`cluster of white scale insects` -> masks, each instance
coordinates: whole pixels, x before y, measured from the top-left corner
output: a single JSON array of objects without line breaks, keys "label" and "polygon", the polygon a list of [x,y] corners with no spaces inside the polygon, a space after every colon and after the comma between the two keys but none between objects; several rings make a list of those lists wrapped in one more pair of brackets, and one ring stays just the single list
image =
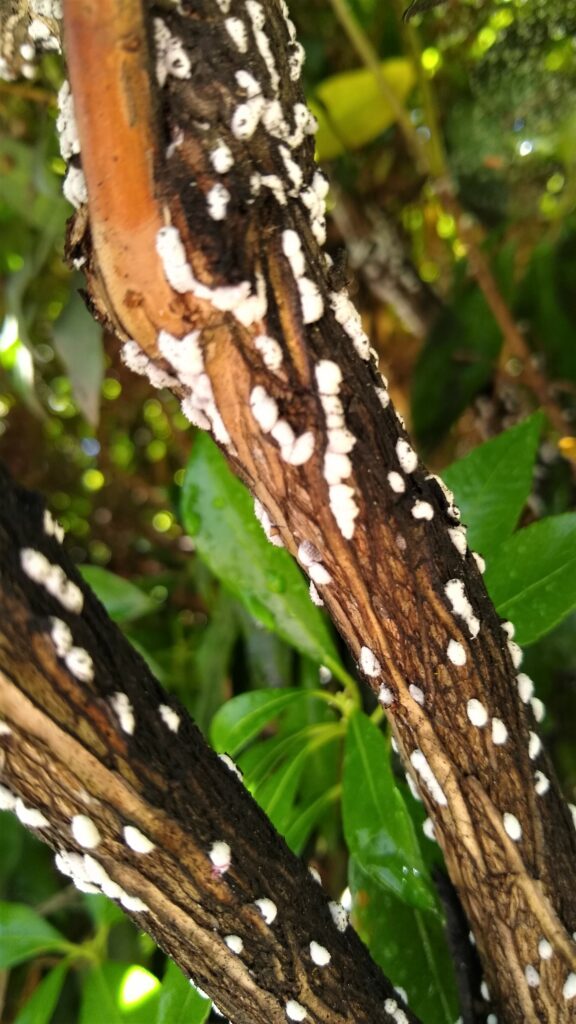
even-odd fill
[{"label": "cluster of white scale insects", "polygon": [[[321,248],[326,239],[325,202],[329,184],[318,169],[305,181],[297,150],[316,127],[306,105],[298,101],[287,110],[281,99],[281,77],[267,25],[266,5],[255,0],[213,0],[222,13],[230,52],[240,61],[235,77],[239,100],[230,117],[226,138],[216,137],[208,157],[217,177],[205,194],[207,216],[225,229],[232,196],[229,175],[256,131],[266,132],[277,148],[278,173],[253,172],[249,181],[253,200],[267,191],[288,214],[291,206],[307,214],[313,237]],[[158,232],[156,247],[167,280],[176,292],[203,299],[253,333],[253,342],[265,369],[276,375],[282,372],[283,352],[280,342],[266,332],[267,290],[263,275],[231,285],[207,286],[195,276],[178,229],[169,223]],[[157,348],[173,372],[164,372],[132,341],[124,346],[124,360],[134,371],[147,375],[155,387],[184,385],[188,392],[181,406],[190,423],[212,432],[220,443],[231,448],[231,439],[217,405],[203,351],[201,330],[178,338],[161,329]],[[360,512],[359,497],[354,486],[351,454],[358,440],[346,424],[342,370],[334,359],[321,359],[313,369],[325,423],[326,443],[321,458],[331,512],[343,538],[351,541]],[[378,361],[345,289],[323,294],[310,271],[300,235],[290,227],[280,232],[278,244],[297,288],[303,330],[328,316],[339,324],[362,361]],[[295,431],[269,388],[257,384],[248,398],[255,427],[278,447],[281,458],[291,467],[303,467],[318,449],[314,430]],[[466,592],[464,580],[455,577],[445,582],[444,595],[448,608],[465,632],[448,640],[446,659],[456,670],[468,665],[467,644],[480,634],[481,620]],[[159,17],[154,22],[157,82],[162,89],[170,78],[185,80],[192,76],[191,63],[184,44]],[[476,698],[468,700],[465,713],[472,727],[484,731],[496,748],[505,746],[509,737],[506,723]],[[62,154],[68,161],[80,156],[72,96],[66,82],[60,91],[58,124]],[[323,604],[320,590],[333,581],[316,545],[304,539],[298,547],[298,560],[309,575],[312,600]],[[64,624],[54,620],[52,634],[57,652],[78,679],[89,678],[92,668],[89,656],[73,645]],[[391,492],[400,497],[406,493],[409,478],[418,468],[418,457],[404,437],[395,446],[396,463],[386,475]],[[415,776],[437,806],[445,807],[449,801],[424,752],[417,748],[408,756]],[[23,552],[23,569],[66,602],[66,586],[39,552]],[[468,556],[466,532],[450,492],[437,480],[445,493],[451,524],[445,529],[462,560]],[[283,1],[290,79],[299,81],[304,54]],[[64,192],[76,207],[87,201],[86,185],[77,160],[69,169]],[[533,696],[533,683],[523,672],[517,675],[519,698],[531,707],[537,722],[544,716],[543,703]],[[131,705],[125,694],[115,694],[110,701],[125,732],[132,733],[135,725]],[[382,676],[381,660],[368,646],[360,647],[359,668],[375,680]],[[225,842],[216,842],[209,853],[214,871],[223,875],[230,865],[231,851]],[[257,501],[254,509],[271,543],[283,544],[267,510]],[[411,498],[410,512],[415,520],[432,521],[436,512],[429,501]],[[514,813],[502,813],[503,828],[510,841],[521,842],[523,829]],[[513,626],[504,624],[509,650],[514,666],[519,669],[523,653],[513,639]],[[313,940],[309,955],[318,967],[330,962],[329,952]],[[289,1000],[285,1013],[290,1020],[304,1020],[308,1013],[298,1001]],[[551,784],[543,771],[535,769],[534,786],[537,796],[545,796]],[[426,703],[425,688],[414,681],[408,688],[409,697],[423,709]],[[276,918],[275,904],[264,898],[256,903],[268,925]],[[257,50],[262,76],[241,66],[242,57]],[[398,695],[382,680],[379,691],[380,703],[389,708]],[[179,718],[166,704],[159,711],[167,727],[177,732]],[[530,732],[529,757],[536,762],[543,748],[538,735]],[[241,937],[232,934],[224,941],[239,956],[245,946]],[[568,1000],[576,996],[576,974],[569,974],[563,993]],[[386,380],[374,389],[383,408],[390,404]],[[386,1010],[400,1024],[405,1015],[393,999],[387,1001]],[[525,975],[530,986],[538,985],[538,971],[528,964]],[[182,143],[180,130],[169,147],[167,157]],[[472,552],[480,571],[485,570],[482,557]],[[427,818],[425,833],[432,839],[433,825]],[[549,955],[547,939],[540,946]],[[320,253],[327,267],[331,258]],[[73,584],[67,599],[73,602]]]}]

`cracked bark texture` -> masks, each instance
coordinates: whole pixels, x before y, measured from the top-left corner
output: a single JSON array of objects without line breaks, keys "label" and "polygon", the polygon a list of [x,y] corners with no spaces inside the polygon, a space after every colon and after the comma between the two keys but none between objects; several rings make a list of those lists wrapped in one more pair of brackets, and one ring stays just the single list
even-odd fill
[{"label": "cracked bark texture", "polygon": [[[227,764],[212,751],[184,709],[164,691],[85,585],[54,533],[38,496],[15,486],[4,471],[0,474],[0,807],[11,810],[58,852],[57,863],[86,891],[102,891],[119,902],[233,1022],[240,1024],[283,1024],[290,1019],[332,1024],[419,1022],[407,1009],[399,1019],[401,999],[373,962],[340,908],[340,929],[336,927],[324,889],[290,850]],[[329,953],[329,962],[321,966],[313,957],[312,942]],[[239,956],[226,943],[244,944]],[[385,1011],[391,999],[397,1016]]]},{"label": "cracked bark texture", "polygon": [[256,498],[264,524],[307,568],[335,623],[384,706],[408,770],[418,784],[478,945],[495,1008],[507,1023],[576,1020],[576,832],[553,771],[539,740],[529,680],[518,674],[521,656],[486,595],[480,561],[468,548],[452,499],[416,458],[392,405],[363,331],[322,250],[324,185],[313,164],[313,143],[299,82],[301,55],[285,6],[276,0],[202,0],[154,6],[135,2],[71,0],[64,4],[65,40],[80,148],[68,153],[74,171],[68,191],[80,206],[69,233],[69,256],[85,270],[92,309],[118,333],[128,365],[178,394],[192,423],[208,427]]}]

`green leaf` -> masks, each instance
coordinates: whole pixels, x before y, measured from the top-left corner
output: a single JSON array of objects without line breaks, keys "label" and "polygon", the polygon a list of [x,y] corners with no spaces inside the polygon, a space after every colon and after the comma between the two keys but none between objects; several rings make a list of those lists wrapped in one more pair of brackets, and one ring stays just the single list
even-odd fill
[{"label": "green leaf", "polygon": [[443,479],[454,492],[463,520],[468,525],[468,539],[471,547],[490,560],[497,549],[513,532],[532,487],[533,469],[544,419],[543,414],[539,412],[495,438],[479,446],[462,459],[454,463],[443,472]]},{"label": "green leaf", "polygon": [[507,540],[489,560],[485,579],[489,593],[500,615],[513,622],[516,628],[516,641],[521,644],[529,644],[548,632],[576,607],[576,512],[546,518],[519,531]]},{"label": "green leaf", "polygon": [[[316,103],[313,99],[310,103],[311,109],[318,122],[316,141],[318,155],[321,160],[331,159],[346,151],[360,148],[380,135],[396,121],[396,113],[386,101],[371,69],[361,68],[334,75],[321,82],[315,91]],[[381,63],[380,67],[384,80],[402,106],[415,82],[415,74],[412,62],[405,58],[393,58]]]},{"label": "green leaf", "polygon": [[102,895],[82,893],[82,898],[96,927],[101,927],[110,928],[114,925],[126,922],[126,917],[121,907],[112,900]]},{"label": "green leaf", "polygon": [[13,1024],[49,1024],[56,1006],[65,980],[69,964],[61,963],[44,977],[42,981],[35,989]]},{"label": "green leaf", "polygon": [[395,784],[391,769],[389,745],[380,730],[363,712],[355,711],[349,718],[345,748],[342,807],[344,831],[348,848],[364,870],[384,888],[388,889],[405,902],[432,911],[437,909],[434,891],[427,874],[410,815],[402,796]]},{"label": "green leaf", "polygon": [[240,611],[237,601],[218,585],[217,593],[208,610],[208,622],[199,632],[197,644],[190,653],[191,677],[197,681],[198,690],[194,695],[194,702],[191,710],[198,726],[206,733],[216,710],[224,703],[231,661],[239,630],[238,616]]},{"label": "green leaf", "polygon": [[158,609],[158,602],[145,593],[133,583],[103,568],[96,566],[87,565],[80,568],[83,577],[101,602],[112,619],[117,622],[127,622],[144,616]]},{"label": "green leaf", "polygon": [[81,1004],[79,1024],[100,1024],[104,1020],[109,1024],[123,1024],[123,1020],[115,997],[101,967],[94,967],[85,979],[81,996]]},{"label": "green leaf", "polygon": [[5,969],[34,957],[41,952],[69,952],[71,947],[63,936],[32,909],[26,905],[0,901],[0,969]]},{"label": "green leaf", "polygon": [[427,1024],[453,1024],[459,1012],[453,965],[443,924],[436,915],[410,906],[376,884],[373,878],[361,868],[353,856],[349,864],[349,882],[353,900],[352,922],[374,958],[395,986],[400,986],[407,992],[410,1008]]},{"label": "green leaf", "polygon": [[102,342],[102,328],[88,311],[78,292],[73,290],[67,304],[53,326],[53,338],[54,346],[62,361],[70,381],[75,401],[88,423],[95,428],[98,424],[101,386],[104,368],[104,356]]},{"label": "green leaf", "polygon": [[271,773],[276,772],[279,766],[285,761],[291,762],[308,743],[316,727],[308,727],[301,729],[284,731],[285,719],[278,726],[276,735],[259,741],[251,745],[249,749],[241,754],[240,763],[246,783],[252,792],[264,783]]},{"label": "green leaf", "polygon": [[268,542],[254,515],[252,499],[243,485],[234,477],[214,442],[205,434],[200,433],[195,438],[185,477],[182,508],[185,527],[193,537],[198,552],[214,574],[246,605],[253,616],[299,650],[319,663],[326,664],[341,679],[343,674],[326,621],[310,600],[306,583],[287,551],[276,548]]},{"label": "green leaf", "polygon": [[79,1024],[138,1024],[149,1024],[157,1018],[161,986],[157,977],[139,965],[108,961],[91,969],[83,983]]},{"label": "green leaf", "polygon": [[66,219],[71,210],[61,194],[61,181],[54,175],[46,173],[41,147],[34,147],[9,137],[6,133],[0,141],[0,159],[2,170],[0,177],[0,201],[6,209],[18,215],[25,223],[41,230],[50,219],[57,215],[60,225],[59,234],[63,235]]},{"label": "green leaf", "polygon": [[248,787],[257,801],[280,833],[284,834],[294,813],[294,804],[303,772],[307,762],[317,749],[342,737],[343,733],[343,725],[339,722],[309,726],[293,736],[289,756],[285,756],[280,767],[269,773],[254,787],[250,786],[250,776],[247,777]]},{"label": "green leaf", "polygon": [[217,751],[227,753],[234,758],[245,745],[259,733],[266,724],[277,717],[279,713],[292,704],[309,699],[309,695],[299,689],[293,688],[287,689],[259,690],[237,696],[221,707],[214,717],[211,727],[211,741]]},{"label": "green leaf", "polygon": [[[247,669],[250,676],[245,689],[259,689],[267,687],[283,687],[291,685],[294,678],[294,649],[275,634],[262,629],[259,622],[255,621],[244,608],[239,607],[236,601],[243,641],[246,653]],[[318,680],[318,665],[312,662]]]},{"label": "green leaf", "polygon": [[297,855],[301,854],[311,833],[322,817],[327,809],[331,807],[340,799],[342,790],[340,784],[336,784],[307,805],[298,807],[285,833],[286,842]]},{"label": "green leaf", "polygon": [[164,975],[158,1008],[158,1013],[153,1024],[202,1024],[208,1018],[211,1007],[210,1000],[203,998],[172,961],[169,961]]}]

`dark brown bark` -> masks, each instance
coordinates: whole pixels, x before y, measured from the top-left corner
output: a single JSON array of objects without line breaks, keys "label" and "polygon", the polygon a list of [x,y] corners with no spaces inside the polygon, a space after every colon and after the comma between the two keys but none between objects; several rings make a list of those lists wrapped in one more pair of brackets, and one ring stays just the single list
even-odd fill
[{"label": "dark brown bark", "polygon": [[[18,487],[0,469],[0,807],[11,810],[58,852],[57,862],[80,884],[114,897],[199,986],[206,990],[225,1014],[237,1024],[283,1024],[289,1020],[347,1024],[394,1021],[384,1008],[387,1000],[402,1003],[352,929],[337,930],[325,892],[300,859],[293,855],[227,764],[212,751],[183,708],[163,690],[85,585],[44,517],[42,501]],[[417,1024],[417,1019],[406,1010],[406,1020]]]},{"label": "dark brown bark", "polygon": [[[98,314],[114,324],[131,366],[176,390],[192,420],[211,427],[234,469],[248,484],[291,552],[316,567],[309,569],[334,620],[385,707],[406,765],[421,789],[452,878],[472,924],[494,1001],[507,1024],[543,1021],[563,1023],[575,1019],[576,837],[571,818],[539,738],[526,680],[517,677],[520,657],[487,596],[476,557],[468,550],[452,501],[414,456],[344,294],[334,295],[331,269],[322,252],[321,185],[314,175],[313,144],[303,125],[297,46],[280,5],[200,0],[165,11],[112,0],[70,0],[65,6],[65,36],[89,205],[80,210],[70,237],[71,256],[84,260],[91,300]],[[181,66],[155,79],[151,52],[151,12],[165,20],[156,30],[157,60],[168,32]],[[273,359],[263,359],[262,336],[274,338]],[[215,210],[214,186],[225,186],[229,198]],[[224,143],[230,156],[226,171],[214,155]],[[291,431],[269,427],[278,415]],[[256,299],[249,310],[245,303],[247,289]]]}]

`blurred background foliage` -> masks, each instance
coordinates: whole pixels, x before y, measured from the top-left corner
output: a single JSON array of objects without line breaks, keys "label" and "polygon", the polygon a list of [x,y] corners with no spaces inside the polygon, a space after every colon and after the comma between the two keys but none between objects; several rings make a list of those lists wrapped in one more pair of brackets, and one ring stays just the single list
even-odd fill
[{"label": "blurred background foliage", "polygon": [[[68,533],[67,545],[94,589],[166,686],[178,694],[217,748],[238,758],[250,788],[293,847],[315,865],[330,893],[341,897],[375,956],[428,1024],[485,1020],[490,1008],[480,996],[480,975],[434,845],[421,834],[424,815],[405,785],[370,697],[355,680],[353,666],[322,613],[309,604],[304,581],[292,563],[264,540],[245,494],[207,438],[193,437],[174,397],[131,375],[119,360],[117,343],[92,322],[81,297],[82,277],[62,262],[68,207],[60,192],[65,166],[57,151],[55,97],[64,73],[58,56],[47,54],[30,80],[0,81],[0,455],[21,482],[41,490]],[[332,181],[328,248],[340,263],[345,252],[352,290],[390,381],[392,396],[432,468],[448,471],[474,544],[488,560],[487,583],[503,615],[515,620],[538,697],[547,703],[544,733],[568,797],[576,792],[576,661],[573,569],[576,381],[576,0],[450,0],[403,22],[403,0],[292,0],[292,12],[306,49],[305,90],[319,122],[318,155]],[[66,885],[49,852],[5,813],[0,820],[0,976],[1,1019],[19,1024],[202,1021],[211,1010],[113,904]],[[373,764],[376,789],[362,775]]]}]

